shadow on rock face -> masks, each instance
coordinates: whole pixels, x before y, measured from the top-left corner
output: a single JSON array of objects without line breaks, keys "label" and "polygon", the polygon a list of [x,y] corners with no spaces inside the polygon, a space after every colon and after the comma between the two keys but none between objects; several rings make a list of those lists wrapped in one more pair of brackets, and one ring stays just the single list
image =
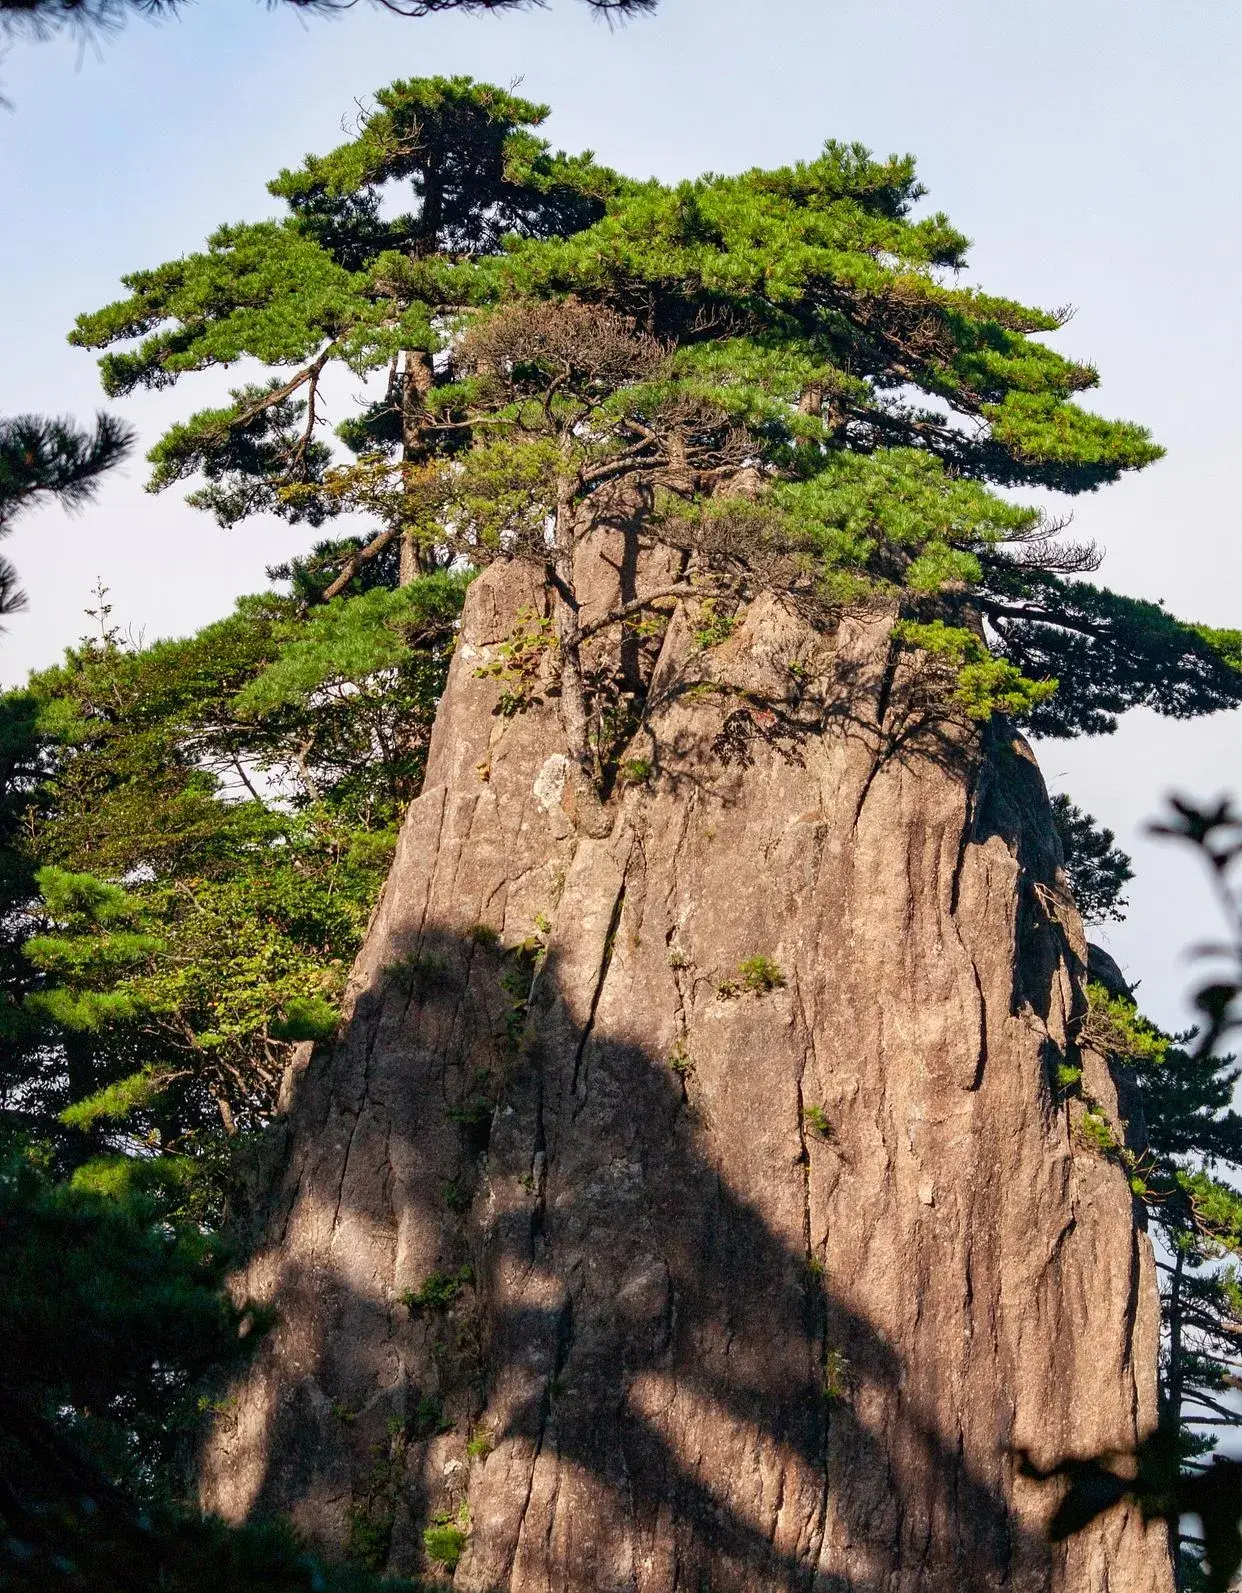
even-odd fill
[{"label": "shadow on rock face", "polygon": [[1017,1451],[1046,1468],[1068,1455],[1127,1449],[1154,1423],[1158,1314],[1149,1244],[1136,1229],[1124,1170],[1075,1143],[1050,1075],[1071,1045],[1085,948],[1058,876],[1042,784],[1026,752],[966,738],[899,737],[907,692],[891,661],[885,621],[830,640],[758,601],[706,669],[683,615],[673,615],[649,677],[642,776],[616,795],[612,834],[591,840],[569,823],[547,771],[563,752],[552,704],[501,720],[482,666],[529,595],[520,572],[488,573],[473,586],[428,768],[354,977],[339,1041],[302,1058],[257,1180],[243,1292],[276,1308],[279,1322],[208,1438],[202,1469],[203,1503],[229,1517],[285,1511],[314,1538],[399,1573],[454,1570],[458,1589],[906,1593],[1171,1589],[1164,1535],[1123,1504],[1066,1545],[1045,1539],[1058,1488],[1020,1475]]},{"label": "shadow on rock face", "polygon": [[[420,954],[437,972],[435,990],[378,993],[354,1017],[377,1037],[393,1004],[413,1031],[401,1078],[344,1079],[331,1053],[313,1059],[299,1084],[299,1146],[280,1202],[278,1234],[260,1250],[248,1280],[277,1305],[281,1323],[216,1438],[206,1476],[229,1513],[287,1511],[315,1536],[406,1573],[424,1566],[423,1531],[439,1516],[469,1524],[459,1587],[515,1587],[549,1578],[572,1588],[853,1589],[1059,1586],[1064,1550],[1015,1517],[1015,1469],[1003,1444],[1013,1411],[996,1410],[996,1447],[984,1476],[890,1338],[850,1307],[812,1237],[809,1187],[813,1162],[845,1159],[842,1134],[819,1135],[800,1120],[798,1080],[767,1104],[775,1121],[735,1125],[758,1163],[771,1217],[737,1194],[707,1121],[718,1104],[699,1105],[696,1073],[586,1028],[565,1033],[555,956],[540,969],[518,1049],[508,1047],[519,957],[430,932]],[[488,1066],[477,1049],[445,1068],[444,1031],[496,1036]],[[895,1258],[891,1285],[918,1313],[920,1284]],[[765,1021],[776,1015],[770,996],[738,997]],[[557,1038],[553,1055],[539,1042],[540,1017]]]}]

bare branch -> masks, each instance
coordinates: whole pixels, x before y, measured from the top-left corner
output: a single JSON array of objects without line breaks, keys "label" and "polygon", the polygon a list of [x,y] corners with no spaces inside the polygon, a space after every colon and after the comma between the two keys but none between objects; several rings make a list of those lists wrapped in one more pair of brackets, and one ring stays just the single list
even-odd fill
[{"label": "bare branch", "polygon": [[340,594],[363,566],[371,561],[400,534],[400,527],[390,526],[380,533],[367,545],[350,556],[338,575],[322,594],[320,601],[327,602]]},{"label": "bare branch", "polygon": [[337,344],[331,342],[313,361],[288,382],[264,394],[260,399],[226,423],[226,429],[230,430],[246,424],[293,395],[304,383],[317,381],[319,375],[334,353]]},{"label": "bare branch", "polygon": [[658,602],[672,598],[718,597],[726,595],[732,588],[727,585],[713,586],[681,582],[652,592],[618,607],[602,617],[576,628],[569,640],[579,643],[602,631],[652,607]]}]

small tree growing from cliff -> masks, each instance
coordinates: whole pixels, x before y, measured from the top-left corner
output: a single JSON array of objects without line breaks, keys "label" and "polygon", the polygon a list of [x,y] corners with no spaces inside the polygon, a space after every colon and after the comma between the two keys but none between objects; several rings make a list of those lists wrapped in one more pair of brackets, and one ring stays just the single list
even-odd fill
[{"label": "small tree growing from cliff", "polygon": [[[1088,986],[1089,1006],[1078,1037],[1131,1076],[1142,1102],[1141,1122],[1132,1123],[1131,1147],[1123,1147],[1102,1122],[1099,1149],[1124,1163],[1156,1237],[1163,1325],[1160,1373],[1160,1425],[1122,1472],[1113,1457],[1068,1460],[1059,1469],[1072,1483],[1053,1524],[1056,1536],[1069,1535],[1126,1494],[1134,1495],[1145,1514],[1164,1517],[1171,1531],[1178,1588],[1224,1593],[1242,1566],[1242,1464],[1218,1452],[1219,1439],[1242,1426],[1235,1398],[1242,1359],[1242,1194],[1242,1119],[1232,1105],[1241,1070],[1220,1044],[1238,1025],[1237,1003],[1242,987],[1242,924],[1234,874],[1242,821],[1227,803],[1208,810],[1176,800],[1170,822],[1156,828],[1193,844],[1208,864],[1231,931],[1229,942],[1207,948],[1207,956],[1225,959],[1223,969],[1197,992],[1196,1003],[1205,1021],[1199,1031],[1173,1037],[1145,1018],[1114,967]],[[1122,917],[1118,882],[1129,877],[1128,860],[1111,846],[1112,836],[1063,798],[1055,810],[1073,878],[1075,845],[1087,861],[1085,898],[1100,916]],[[1198,1516],[1203,1532],[1182,1529],[1185,1515]]]}]

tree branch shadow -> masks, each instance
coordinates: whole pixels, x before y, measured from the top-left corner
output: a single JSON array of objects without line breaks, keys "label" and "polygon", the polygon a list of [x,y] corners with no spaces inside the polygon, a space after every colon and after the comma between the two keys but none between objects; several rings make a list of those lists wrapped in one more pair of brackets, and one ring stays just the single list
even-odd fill
[{"label": "tree branch shadow", "polygon": [[[882,1336],[841,1302],[808,1253],[736,1192],[705,1141],[690,1087],[660,1057],[580,1028],[567,1035],[550,1020],[563,995],[555,956],[539,970],[521,1046],[512,1045],[513,956],[438,930],[420,936],[418,956],[440,970],[434,984],[412,991],[387,978],[358,1001],[348,1045],[317,1050],[300,1079],[292,1117],[297,1143],[273,1206],[257,1176],[253,1241],[267,1257],[280,1324],[258,1358],[257,1383],[241,1396],[265,1408],[251,1514],[287,1513],[319,1539],[358,1551],[368,1513],[379,1519],[377,1562],[396,1572],[427,1569],[420,1544],[425,1526],[469,1500],[474,1527],[457,1586],[499,1589],[532,1554],[574,1589],[616,1587],[618,1556],[664,1564],[644,1586],[875,1593],[900,1585],[927,1590],[1049,1585],[1060,1549],[1014,1524],[1009,1486],[1017,1463],[998,1452],[993,1475],[980,1476],[963,1457],[960,1434],[939,1432],[912,1391],[878,1429],[871,1415],[911,1373]],[[402,1233],[434,1234],[434,1276],[470,1278],[441,1308],[411,1309],[399,1295],[427,1277],[402,1276]],[[278,1247],[309,1213],[322,1242],[309,1260],[289,1260]],[[389,1273],[359,1270],[353,1236],[369,1232]],[[378,1079],[373,1064],[401,1035],[402,1078]],[[279,1174],[289,1135],[278,1131],[268,1150],[268,1178]],[[471,1104],[483,1090],[491,1113],[484,1131]],[[467,1441],[483,1434],[489,1453],[468,1454]],[[478,1035],[490,1036],[488,1065],[481,1068]],[[350,1188],[376,1192],[351,1210]],[[227,1440],[213,1465],[231,1464]]]}]

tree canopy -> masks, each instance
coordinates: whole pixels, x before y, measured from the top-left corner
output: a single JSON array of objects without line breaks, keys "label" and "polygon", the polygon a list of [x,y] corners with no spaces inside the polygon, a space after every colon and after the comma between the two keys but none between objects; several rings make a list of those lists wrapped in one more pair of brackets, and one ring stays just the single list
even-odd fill
[{"label": "tree canopy", "polygon": [[[37,789],[63,815],[45,826],[37,912],[61,926],[25,951],[40,972],[23,1008],[79,1033],[115,1022],[152,1035],[233,1122],[262,1117],[266,1058],[330,999],[320,962],[348,945],[376,876],[347,870],[358,832],[385,834],[415,786],[456,603],[469,570],[496,558],[535,561],[547,582],[562,723],[584,787],[597,800],[611,778],[597,686],[582,670],[584,642],[653,604],[681,597],[720,623],[763,588],[828,622],[857,605],[891,614],[893,649],[929,656],[947,682],[943,711],[971,721],[1006,712],[1047,736],[1104,732],[1136,704],[1181,717],[1242,703],[1242,635],[1179,621],[1162,607],[1088,582],[1099,553],[1066,535],[1066,522],[1014,500],[1022,485],[1081,496],[1155,461],[1161,452],[1141,426],[1097,416],[1080,404],[1098,373],[1048,346],[1066,317],[992,295],[964,281],[967,241],[941,213],[925,214],[914,160],[832,142],[811,162],[675,184],[634,181],[538,137],[547,109],[466,77],[390,84],[341,146],[282,172],[268,185],[285,210],[276,220],[223,226],[200,253],[130,274],[127,298],[80,318],[72,341],[101,351],[104,387],[118,397],[247,359],[265,378],[174,424],[150,451],[153,491],[196,479],[191,501],[230,527],[267,510],[321,529],[346,510],[369,516],[369,532],[326,539],[280,572],[292,592],[246,599],[233,617],[192,640],[127,654],[101,639],[13,703],[46,737]],[[598,494],[620,482],[643,494],[645,534],[682,555],[667,587],[583,625],[575,593],[574,551]],[[262,980],[236,962],[249,1007],[217,972],[209,1000],[183,971],[169,991],[160,959],[211,962],[225,942],[254,936],[252,887],[276,857],[289,864],[289,896],[261,947]],[[1069,871],[1088,917],[1117,916],[1130,868],[1112,838],[1065,800],[1056,809]],[[132,1106],[171,1075],[130,1040],[83,1096]],[[346,455],[333,450],[324,382],[334,366],[373,388],[332,416]],[[111,927],[71,881],[86,868],[125,888]],[[314,891],[330,879],[331,926]],[[153,828],[145,793],[168,803]]]},{"label": "tree canopy", "polygon": [[[582,507],[609,483],[630,480],[654,495],[650,531],[690,552],[684,592],[735,602],[767,584],[826,610],[883,600],[897,608],[896,643],[936,655],[958,681],[957,707],[976,719],[1003,708],[1046,736],[1105,732],[1133,705],[1185,717],[1242,702],[1242,633],[1194,625],[1081,578],[1099,566],[1098,550],[1064,536],[1065,523],[997,492],[1026,485],[1078,496],[1152,463],[1161,452],[1140,425],[1101,418],[1077,402],[1099,376],[1046,343],[1066,319],[965,284],[966,240],[941,213],[923,214],[915,162],[831,141],[814,161],[670,185],[624,179],[585,156],[556,155],[532,133],[547,111],[463,78],[392,84],[347,144],[271,182],[289,212],[280,220],[222,227],[203,253],[130,275],[128,298],[79,319],[72,341],[101,350],[104,387],[116,395],[249,357],[269,370],[267,380],[173,426],[151,451],[153,491],[199,475],[191,500],[229,525],[260,509],[319,524],[346,508],[372,513],[379,529],[359,546],[345,546],[325,597],[397,537],[409,549],[408,570],[521,555],[546,563],[556,602],[563,713],[574,755],[587,770],[570,555]],[[384,394],[340,418],[336,429],[357,462],[339,463],[322,433],[321,377],[334,361],[362,377],[388,368]],[[406,183],[414,207],[394,218],[385,190]]]},{"label": "tree canopy", "polygon": [[234,1362],[262,1325],[220,1293],[230,1256],[219,1235],[234,1155],[269,1118],[280,1073],[297,1041],[334,1031],[338,997],[390,859],[398,816],[418,783],[464,581],[442,572],[400,588],[375,584],[305,617],[299,600],[273,591],[240,601],[234,614],[190,638],[134,649],[111,624],[105,597],[94,611],[98,633],[0,701],[0,1245],[7,1285],[0,1320],[13,1352],[0,1379],[0,1576],[16,1575],[22,1587],[116,1591],[370,1589],[374,1581],[356,1568],[324,1568],[277,1526],[231,1531],[184,1508],[185,1476],[215,1371]]}]

